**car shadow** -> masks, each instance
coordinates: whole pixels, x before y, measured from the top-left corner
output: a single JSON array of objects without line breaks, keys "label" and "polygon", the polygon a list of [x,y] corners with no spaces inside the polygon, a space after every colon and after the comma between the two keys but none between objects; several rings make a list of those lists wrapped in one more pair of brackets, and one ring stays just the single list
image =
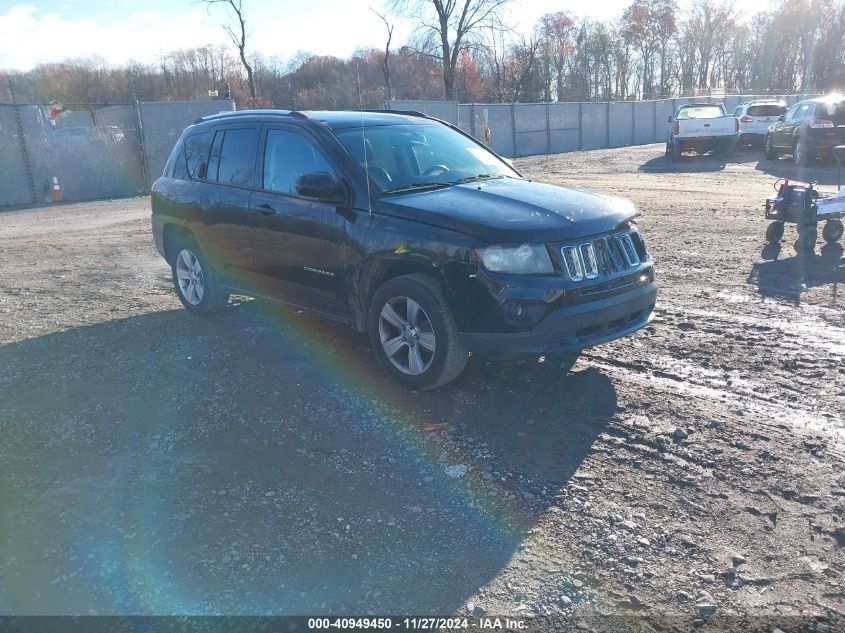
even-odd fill
[{"label": "car shadow", "polygon": [[619,411],[614,385],[602,371],[578,365],[571,372],[550,362],[491,364],[475,359],[462,381],[422,394],[399,387],[377,368],[364,336],[284,307],[249,300],[235,303],[217,318],[198,318],[181,309],[147,314],[40,336],[0,347],[0,459],[6,468],[0,491],[5,536],[0,547],[0,577],[23,579],[1,584],[0,603],[20,614],[281,614],[450,613],[506,567],[532,526],[591,452],[593,443]]},{"label": "car shadow", "polygon": [[711,152],[703,155],[691,153],[682,154],[679,161],[672,161],[670,157],[663,155],[658,156],[646,162],[639,167],[638,171],[649,173],[699,173],[716,172],[724,170],[727,164],[733,161],[732,157],[727,159]]},{"label": "car shadow", "polygon": [[[772,161],[762,158],[757,163],[756,170],[780,179],[784,178],[799,182],[816,182],[821,185],[835,188],[838,181],[838,166],[834,158],[817,161],[811,166],[805,167],[799,167],[794,164],[789,156],[784,156]],[[845,178],[845,170],[842,177]]]},{"label": "car shadow", "polygon": [[748,276],[748,283],[755,284],[760,295],[788,300],[796,304],[800,303],[802,293],[811,288],[826,286],[831,286],[831,295],[830,306],[838,305],[840,301],[838,294],[839,286],[845,282],[845,260],[842,246],[838,244],[824,244],[817,252],[809,253],[795,254],[788,240],[783,243],[768,244],[761,250],[761,257],[764,261],[754,264]]}]

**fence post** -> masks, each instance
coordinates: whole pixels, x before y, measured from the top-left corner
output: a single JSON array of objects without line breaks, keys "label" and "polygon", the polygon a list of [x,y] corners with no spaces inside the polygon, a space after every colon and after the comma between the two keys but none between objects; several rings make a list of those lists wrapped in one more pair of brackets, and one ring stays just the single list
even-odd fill
[{"label": "fence post", "polygon": [[583,150],[583,102],[578,102],[578,147],[579,151]]},{"label": "fence post", "polygon": [[27,179],[31,201],[34,204],[38,202],[34,181],[34,176],[24,135],[24,130],[19,108],[16,99],[13,82],[10,76],[8,80],[10,93],[12,100],[20,146],[25,169],[27,175]]},{"label": "fence post", "polygon": [[631,115],[631,140],[630,145],[634,145],[636,141],[636,102],[632,102]]},{"label": "fence post", "polygon": [[605,148],[610,148],[610,101],[606,101],[605,106],[606,114],[605,119]]},{"label": "fence post", "polygon": [[151,186],[147,153],[145,148],[143,119],[140,104],[136,98],[135,103],[135,107],[138,129],[138,137],[142,171],[142,177],[145,189],[148,194],[151,190]]},{"label": "fence post", "polygon": [[545,113],[546,135],[546,141],[547,149],[546,154],[551,154],[551,134],[550,111],[550,103],[546,101],[545,108]]},{"label": "fence post", "polygon": [[514,157],[516,157],[518,153],[517,150],[517,142],[516,119],[516,103],[512,102],[511,105],[511,121],[512,131],[513,153]]},{"label": "fence post", "polygon": [[651,102],[651,140],[656,143],[661,140],[657,137],[657,99]]},{"label": "fence post", "polygon": [[470,119],[471,117],[470,126],[470,132],[473,137],[477,139],[476,130],[476,121],[475,104],[473,101],[470,105]]}]

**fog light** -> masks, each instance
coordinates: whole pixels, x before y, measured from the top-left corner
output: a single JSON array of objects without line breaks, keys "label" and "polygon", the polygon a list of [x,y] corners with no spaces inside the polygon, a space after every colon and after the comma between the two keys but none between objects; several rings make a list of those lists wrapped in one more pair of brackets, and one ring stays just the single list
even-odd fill
[{"label": "fog light", "polygon": [[525,308],[523,304],[518,302],[511,302],[506,305],[506,314],[509,320],[516,321],[522,320],[525,314]]}]

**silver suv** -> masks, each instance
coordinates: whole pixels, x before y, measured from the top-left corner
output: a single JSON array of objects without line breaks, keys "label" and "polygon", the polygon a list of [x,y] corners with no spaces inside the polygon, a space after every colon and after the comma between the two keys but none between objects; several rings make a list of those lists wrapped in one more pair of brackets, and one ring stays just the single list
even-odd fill
[{"label": "silver suv", "polygon": [[776,100],[756,100],[744,103],[738,106],[732,114],[739,120],[740,132],[737,142],[741,145],[754,145],[762,147],[768,128],[775,123],[787,110],[786,104],[782,101]]}]

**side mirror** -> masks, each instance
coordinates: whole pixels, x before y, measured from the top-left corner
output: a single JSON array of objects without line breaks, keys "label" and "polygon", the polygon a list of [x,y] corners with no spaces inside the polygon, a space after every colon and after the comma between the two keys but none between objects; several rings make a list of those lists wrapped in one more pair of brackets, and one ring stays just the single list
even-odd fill
[{"label": "side mirror", "polygon": [[295,184],[295,189],[298,194],[305,197],[315,198],[320,200],[333,201],[339,199],[337,183],[332,175],[326,172],[319,171],[302,174],[298,177]]},{"label": "side mirror", "polygon": [[783,122],[785,118],[785,116],[784,115],[780,115],[777,120],[780,122]]},{"label": "side mirror", "polygon": [[671,123],[673,118],[672,115],[670,115],[667,120],[668,123]]}]

